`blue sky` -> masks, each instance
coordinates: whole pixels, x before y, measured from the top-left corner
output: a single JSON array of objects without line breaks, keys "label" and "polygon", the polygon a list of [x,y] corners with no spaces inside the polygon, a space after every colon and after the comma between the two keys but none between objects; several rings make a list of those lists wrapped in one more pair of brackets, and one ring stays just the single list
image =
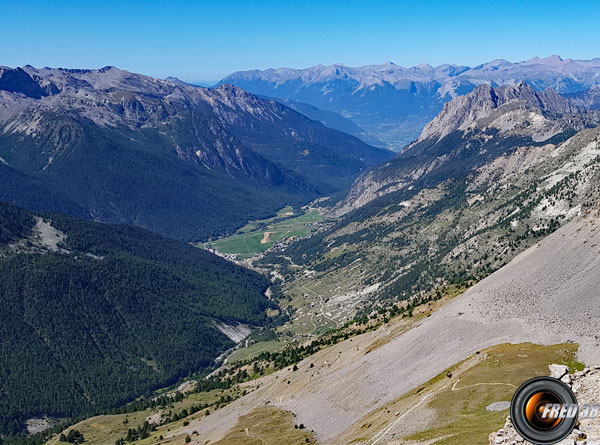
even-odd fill
[{"label": "blue sky", "polygon": [[286,66],[297,67],[337,63],[356,66],[390,61],[402,65],[454,63],[473,66],[497,58],[515,61],[553,54],[580,59],[600,57],[600,1],[549,1],[386,1],[257,1],[109,0],[101,1],[31,0],[0,0],[0,65],[16,66],[23,65],[95,68],[110,65],[159,77],[176,76],[188,81],[215,80],[237,70]]}]

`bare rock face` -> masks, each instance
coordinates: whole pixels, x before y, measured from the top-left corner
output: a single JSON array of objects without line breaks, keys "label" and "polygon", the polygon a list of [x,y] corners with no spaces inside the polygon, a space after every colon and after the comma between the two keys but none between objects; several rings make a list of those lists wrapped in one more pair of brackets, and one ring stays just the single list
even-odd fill
[{"label": "bare rock face", "polygon": [[[571,387],[577,398],[579,404],[589,404],[600,403],[600,367],[586,368],[582,371],[577,371],[572,374],[568,374],[569,368],[563,365],[552,364],[550,366],[551,376],[560,379]],[[578,424],[569,437],[560,442],[559,445],[600,445],[600,418],[592,419],[584,418],[586,419],[580,419]],[[525,441],[515,430],[509,415],[503,428],[490,434],[489,439],[489,445],[503,445],[530,444],[530,442]]]},{"label": "bare rock face", "polygon": [[508,154],[518,147],[533,147],[560,142],[573,133],[600,125],[600,111],[587,109],[564,97],[551,88],[539,92],[524,81],[512,86],[502,86],[494,88],[488,84],[480,85],[467,95],[460,96],[445,104],[441,112],[426,125],[418,139],[404,149],[397,158],[370,171],[356,180],[345,199],[339,203],[335,210],[336,214],[342,215],[384,195],[406,189],[422,178],[429,177],[447,178],[479,168],[483,165]]},{"label": "bare rock face", "polygon": [[26,71],[21,68],[6,68],[0,67],[0,90],[16,93],[19,93],[28,98],[39,99],[54,94],[58,93],[57,87],[51,83],[44,84],[39,78],[30,76]]},{"label": "bare rock face", "polygon": [[530,125],[526,126],[512,127],[522,134],[532,133],[534,135],[550,125],[543,120],[552,120],[565,115],[575,116],[584,113],[550,87],[541,92],[536,92],[532,86],[522,81],[514,86],[504,86],[493,88],[487,84],[476,87],[471,93],[457,98],[446,104],[438,116],[425,127],[418,141],[434,138],[440,139],[453,131],[460,130],[465,131],[478,126],[486,126],[502,131],[510,130],[510,120],[507,114],[528,116],[531,121]]}]

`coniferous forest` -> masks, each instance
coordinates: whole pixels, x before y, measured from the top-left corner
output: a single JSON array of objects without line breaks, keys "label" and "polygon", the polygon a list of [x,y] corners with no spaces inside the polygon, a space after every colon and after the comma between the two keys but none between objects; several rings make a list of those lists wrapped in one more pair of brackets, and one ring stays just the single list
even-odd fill
[{"label": "coniferous forest", "polygon": [[[92,413],[115,406],[205,368],[233,342],[214,326],[218,322],[263,325],[266,321],[265,309],[272,304],[263,296],[269,281],[260,275],[230,263],[210,253],[138,228],[126,226],[109,226],[52,214],[35,215],[10,205],[0,203],[0,305],[0,336],[3,340],[0,347],[0,433],[13,434],[23,429],[23,422],[27,417],[42,413],[58,417],[69,417]],[[39,221],[47,223],[64,237],[55,250],[44,243],[39,234]]]}]

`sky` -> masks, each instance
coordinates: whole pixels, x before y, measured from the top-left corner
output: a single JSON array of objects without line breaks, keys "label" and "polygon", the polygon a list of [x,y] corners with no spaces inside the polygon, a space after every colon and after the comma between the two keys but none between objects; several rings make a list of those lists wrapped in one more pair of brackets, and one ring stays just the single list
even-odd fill
[{"label": "sky", "polygon": [[517,61],[557,54],[564,58],[589,59],[600,56],[600,1],[512,1],[415,0],[331,1],[251,0],[242,1],[126,0],[0,0],[0,65],[15,67],[25,65],[73,68],[97,68],[109,65],[157,77],[174,76],[186,81],[197,82],[218,80],[235,71],[286,66],[296,68],[337,63],[354,66],[392,62],[405,66],[427,63],[434,65],[445,63],[473,66],[498,58]]}]

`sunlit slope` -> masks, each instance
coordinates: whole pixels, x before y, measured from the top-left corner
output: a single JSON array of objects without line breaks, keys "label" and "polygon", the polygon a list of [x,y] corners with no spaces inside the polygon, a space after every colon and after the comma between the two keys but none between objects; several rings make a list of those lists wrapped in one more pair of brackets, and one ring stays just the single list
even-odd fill
[{"label": "sunlit slope", "polygon": [[[586,363],[600,363],[600,349],[596,338],[600,313],[595,296],[600,284],[600,223],[594,216],[572,222],[518,256],[513,261],[431,315],[418,321],[416,327],[404,332],[400,319],[375,331],[344,341],[300,362],[297,371],[286,369],[257,381],[261,388],[218,411],[211,419],[201,420],[191,425],[203,437],[217,439],[234,426],[238,416],[266,403],[275,405],[294,412],[299,422],[316,431],[318,439],[325,443],[336,443],[335,439],[365,415],[398,398],[478,351],[497,344],[531,342],[539,344],[552,344],[573,341],[581,345],[577,358]],[[376,342],[378,348],[370,347]]]}]

